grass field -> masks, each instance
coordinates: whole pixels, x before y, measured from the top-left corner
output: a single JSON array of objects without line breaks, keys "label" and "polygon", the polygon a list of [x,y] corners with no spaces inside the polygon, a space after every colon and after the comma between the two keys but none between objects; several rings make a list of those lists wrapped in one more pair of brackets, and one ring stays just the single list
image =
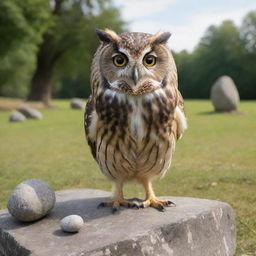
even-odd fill
[{"label": "grass field", "polygon": [[[237,220],[237,226],[238,242],[237,255],[256,255],[256,102],[241,102],[240,109],[248,114],[242,115],[212,114],[212,107],[209,101],[198,101],[186,100],[186,106],[189,128],[181,141],[178,142],[172,166],[164,179],[155,181],[154,185],[157,195],[190,196],[224,201],[229,203],[234,208]],[[60,108],[43,110],[44,119],[40,121],[29,120],[24,123],[8,123],[9,111],[0,111],[0,208],[6,208],[6,202],[9,194],[18,183],[31,178],[39,178],[45,180],[56,190],[72,188],[93,188],[107,190],[111,190],[111,184],[100,172],[90,153],[84,137],[83,122],[83,111],[70,110],[68,101],[53,101]],[[126,195],[144,197],[143,190],[139,185],[128,184],[125,189]]]}]

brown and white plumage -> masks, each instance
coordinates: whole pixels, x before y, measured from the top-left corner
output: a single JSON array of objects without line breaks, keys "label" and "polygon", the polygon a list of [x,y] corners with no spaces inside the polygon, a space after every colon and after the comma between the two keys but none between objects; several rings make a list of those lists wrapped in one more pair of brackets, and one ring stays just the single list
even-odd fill
[{"label": "brown and white plumage", "polygon": [[159,33],[154,35],[143,33],[123,33],[119,35],[110,30],[96,30],[102,43],[97,50],[93,60],[91,72],[91,84],[92,94],[87,103],[85,115],[85,124],[86,136],[93,155],[103,173],[115,183],[116,190],[112,201],[102,204],[113,206],[114,211],[121,206],[133,206],[132,202],[124,199],[122,191],[123,184],[129,180],[135,179],[144,186],[146,193],[146,200],[140,205],[144,207],[151,206],[162,210],[170,202],[157,200],[154,194],[151,183],[153,178],[163,176],[169,168],[177,139],[181,137],[186,127],[186,121],[183,108],[183,100],[177,86],[177,71],[172,55],[166,44],[170,36],[170,33]]}]

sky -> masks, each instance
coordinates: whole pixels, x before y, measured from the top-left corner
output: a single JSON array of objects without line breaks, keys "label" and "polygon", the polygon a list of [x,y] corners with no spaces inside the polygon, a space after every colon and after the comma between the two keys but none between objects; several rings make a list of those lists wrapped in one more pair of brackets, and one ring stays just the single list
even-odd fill
[{"label": "sky", "polygon": [[128,27],[130,31],[137,32],[155,33],[161,31],[168,31],[172,33],[172,36],[169,40],[169,45],[171,49],[178,52],[185,49],[191,52],[197,44],[207,28],[211,25],[220,25],[225,20],[230,19],[234,21],[237,26],[241,25],[242,19],[249,11],[256,10],[256,0],[114,0],[115,4],[121,9],[121,14],[124,20],[128,22]]}]

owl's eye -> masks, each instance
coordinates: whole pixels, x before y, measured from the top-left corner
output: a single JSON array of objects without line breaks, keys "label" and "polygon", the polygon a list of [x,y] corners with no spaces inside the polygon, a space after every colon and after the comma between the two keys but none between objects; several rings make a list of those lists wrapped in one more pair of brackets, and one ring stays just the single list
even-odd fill
[{"label": "owl's eye", "polygon": [[143,60],[143,64],[148,67],[151,67],[155,65],[156,63],[156,57],[153,55],[146,55]]},{"label": "owl's eye", "polygon": [[119,54],[113,57],[113,61],[114,65],[118,67],[122,67],[126,65],[127,63],[127,57],[121,54]]}]

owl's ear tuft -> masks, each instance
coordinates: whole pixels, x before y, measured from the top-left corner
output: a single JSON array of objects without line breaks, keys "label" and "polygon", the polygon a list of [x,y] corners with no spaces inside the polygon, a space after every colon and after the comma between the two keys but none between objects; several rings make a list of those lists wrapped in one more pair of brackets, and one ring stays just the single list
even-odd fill
[{"label": "owl's ear tuft", "polygon": [[95,29],[96,33],[101,41],[106,43],[115,42],[119,41],[120,39],[120,37],[116,34],[117,33],[113,31],[108,29],[103,30],[99,29]]},{"label": "owl's ear tuft", "polygon": [[170,38],[171,34],[170,32],[160,32],[156,34],[151,37],[150,40],[152,44],[163,44],[167,43],[168,39]]}]

